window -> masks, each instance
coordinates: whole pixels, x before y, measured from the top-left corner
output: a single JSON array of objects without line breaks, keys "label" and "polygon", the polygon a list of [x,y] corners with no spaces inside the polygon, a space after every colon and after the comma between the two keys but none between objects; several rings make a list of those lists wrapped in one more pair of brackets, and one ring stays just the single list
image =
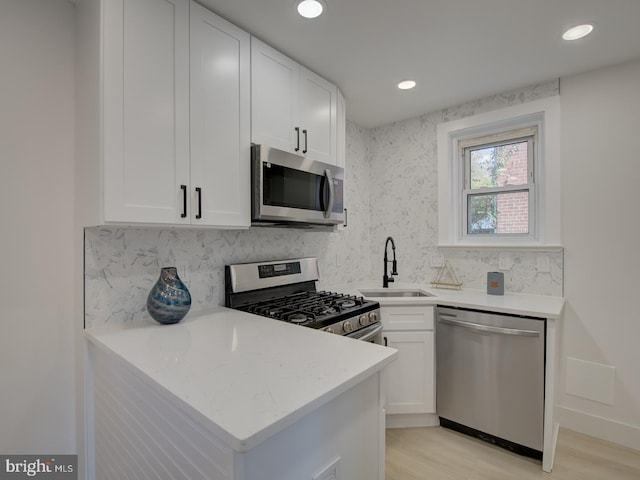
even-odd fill
[{"label": "window", "polygon": [[460,160],[463,164],[464,177],[461,203],[463,207],[464,235],[507,236],[529,236],[535,233],[533,221],[535,217],[535,187],[534,183],[535,145],[537,134],[537,126],[459,142]]},{"label": "window", "polygon": [[561,243],[561,183],[562,169],[560,153],[560,104],[557,96],[521,104],[444,123],[438,125],[438,245],[444,247],[512,247],[535,248],[559,247]]}]

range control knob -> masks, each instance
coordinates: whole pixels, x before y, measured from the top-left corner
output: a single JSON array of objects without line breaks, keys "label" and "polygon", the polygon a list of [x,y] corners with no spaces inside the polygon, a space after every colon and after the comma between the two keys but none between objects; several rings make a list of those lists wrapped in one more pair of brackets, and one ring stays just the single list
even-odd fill
[{"label": "range control knob", "polygon": [[334,329],[330,327],[328,327],[323,331],[326,331],[328,333],[335,333]]},{"label": "range control knob", "polygon": [[378,318],[378,314],[375,312],[371,312],[368,314],[369,322],[369,323],[373,323],[377,322]]},{"label": "range control knob", "polygon": [[342,327],[345,333],[349,333],[353,331],[353,326],[351,322],[349,321],[345,321],[342,325]]},{"label": "range control knob", "polygon": [[361,315],[359,318],[359,323],[361,326],[365,326],[369,324],[369,318],[366,316],[368,315]]}]

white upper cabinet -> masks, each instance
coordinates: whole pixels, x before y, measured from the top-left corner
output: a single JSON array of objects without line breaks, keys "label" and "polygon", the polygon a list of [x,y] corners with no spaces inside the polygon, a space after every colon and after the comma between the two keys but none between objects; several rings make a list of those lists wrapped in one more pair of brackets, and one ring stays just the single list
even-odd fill
[{"label": "white upper cabinet", "polygon": [[102,0],[103,30],[101,75],[103,80],[102,118],[103,122],[102,164],[104,201],[102,221],[117,223],[172,224],[192,224],[222,227],[248,227],[250,223],[250,35],[190,0]]},{"label": "white upper cabinet", "polygon": [[180,186],[189,184],[189,0],[110,0],[103,2],[104,21],[103,50],[103,136],[104,220],[118,222],[189,223],[189,218],[180,216],[185,208]]},{"label": "white upper cabinet", "polygon": [[338,94],[337,87],[255,38],[251,38],[251,58],[252,78],[251,82],[252,108],[252,141],[257,144],[264,144],[316,160],[337,165],[337,102]]},{"label": "white upper cabinet", "polygon": [[336,150],[336,164],[345,169],[346,159],[346,103],[344,97],[339,89],[337,92],[337,117],[336,121],[337,127],[337,133],[336,137],[337,141]]},{"label": "white upper cabinet", "polygon": [[305,68],[300,67],[300,124],[302,129],[301,142],[304,154],[314,159],[333,164],[337,164],[336,154],[337,150],[337,87]]},{"label": "white upper cabinet", "polygon": [[252,141],[257,144],[265,144],[282,150],[302,154],[299,145],[299,136],[294,129],[299,126],[299,65],[295,62],[252,36],[251,41],[251,71]]},{"label": "white upper cabinet", "polygon": [[191,50],[190,54],[191,88],[190,96],[191,114],[191,219],[194,224],[247,227],[250,223],[250,35],[195,3],[191,3]]}]

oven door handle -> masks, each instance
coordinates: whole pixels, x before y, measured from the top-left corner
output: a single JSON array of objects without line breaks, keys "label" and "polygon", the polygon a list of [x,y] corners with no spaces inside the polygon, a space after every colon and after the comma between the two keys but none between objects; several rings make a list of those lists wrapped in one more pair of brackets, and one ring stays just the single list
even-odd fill
[{"label": "oven door handle", "polygon": [[350,337],[361,341],[370,341],[383,330],[383,326],[379,324],[373,329],[369,332],[359,337]]},{"label": "oven door handle", "polygon": [[334,199],[334,191],[333,180],[331,172],[329,169],[325,169],[324,174],[329,193],[329,197],[328,202],[326,208],[324,212],[324,218],[330,218],[333,209]]}]

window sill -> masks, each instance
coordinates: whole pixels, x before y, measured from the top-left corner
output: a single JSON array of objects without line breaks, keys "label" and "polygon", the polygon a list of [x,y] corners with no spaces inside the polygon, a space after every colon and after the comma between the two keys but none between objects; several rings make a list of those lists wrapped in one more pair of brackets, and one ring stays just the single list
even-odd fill
[{"label": "window sill", "polygon": [[562,252],[565,248],[561,245],[548,245],[526,244],[501,243],[483,244],[460,243],[458,244],[438,244],[437,248],[444,250],[488,250],[511,251],[549,252]]}]

